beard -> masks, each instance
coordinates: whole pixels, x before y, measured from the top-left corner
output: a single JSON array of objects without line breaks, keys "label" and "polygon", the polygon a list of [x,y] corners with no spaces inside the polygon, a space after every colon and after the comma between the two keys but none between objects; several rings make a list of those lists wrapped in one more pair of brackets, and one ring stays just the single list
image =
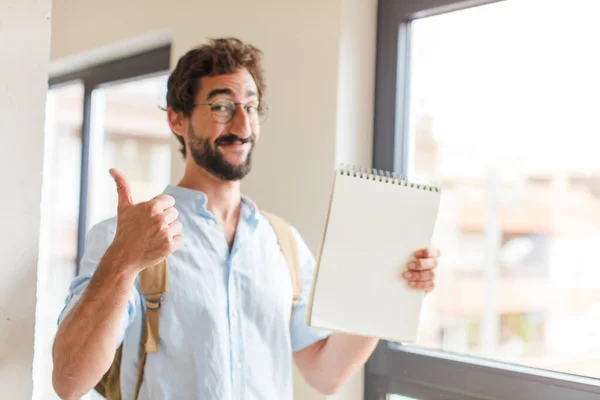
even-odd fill
[{"label": "beard", "polygon": [[[246,176],[251,170],[251,158],[255,140],[254,136],[243,139],[233,134],[229,133],[219,138],[212,144],[206,139],[196,136],[191,123],[188,131],[189,151],[197,165],[204,169],[214,176],[225,181],[235,181],[240,180]],[[230,163],[224,158],[223,154],[219,148],[220,145],[238,143],[250,143],[251,145],[245,160],[241,164],[235,165]]]}]

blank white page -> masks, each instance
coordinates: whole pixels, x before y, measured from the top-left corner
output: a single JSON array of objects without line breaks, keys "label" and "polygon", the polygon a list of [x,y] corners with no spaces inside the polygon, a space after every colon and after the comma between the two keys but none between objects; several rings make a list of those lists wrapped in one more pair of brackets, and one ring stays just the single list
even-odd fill
[{"label": "blank white page", "polygon": [[311,326],[400,342],[415,342],[417,337],[423,296],[423,292],[410,288],[402,275],[415,250],[430,247],[440,202],[440,192],[350,176],[336,172],[329,213],[311,294],[312,302],[306,322]]}]

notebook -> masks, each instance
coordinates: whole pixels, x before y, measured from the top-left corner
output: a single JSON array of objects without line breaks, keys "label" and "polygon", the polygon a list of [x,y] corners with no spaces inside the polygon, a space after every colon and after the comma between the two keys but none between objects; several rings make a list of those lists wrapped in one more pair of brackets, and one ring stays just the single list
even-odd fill
[{"label": "notebook", "polygon": [[424,293],[411,288],[401,274],[406,271],[408,262],[414,259],[413,252],[421,248],[430,247],[441,198],[441,191],[437,186],[411,183],[393,174],[353,167],[344,167],[335,170],[328,214],[318,255],[306,318],[307,325],[312,327],[373,337],[396,342],[416,342]]}]

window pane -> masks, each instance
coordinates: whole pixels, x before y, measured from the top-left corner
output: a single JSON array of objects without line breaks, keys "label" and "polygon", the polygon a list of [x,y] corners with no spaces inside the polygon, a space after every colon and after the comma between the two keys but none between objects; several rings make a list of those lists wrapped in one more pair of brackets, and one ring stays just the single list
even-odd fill
[{"label": "window pane", "polygon": [[172,134],[168,125],[166,113],[159,108],[165,104],[167,74],[158,75],[103,87],[94,91],[92,101],[93,106],[91,136],[91,182],[88,228],[104,219],[116,216],[117,198],[116,187],[114,181],[108,172],[110,168],[117,168],[125,175],[132,189],[133,199],[136,203],[147,200],[161,193],[170,181],[171,165],[171,149],[170,144]]},{"label": "window pane", "polygon": [[84,87],[80,82],[74,82],[48,91],[46,102],[44,180],[43,194],[40,251],[40,262],[38,270],[38,299],[36,317],[36,398],[51,399],[58,399],[52,387],[52,359],[51,352],[58,316],[63,307],[70,281],[75,276],[79,209],[81,158],[81,135]]},{"label": "window pane", "polygon": [[600,10],[597,0],[571,0],[567,5],[578,13],[565,15],[566,1],[512,0],[419,20],[413,24],[410,174],[414,180],[437,181],[443,186],[442,203],[434,241],[443,254],[436,292],[427,298],[418,345],[581,375],[600,377],[600,271],[594,249],[600,246],[600,157],[596,155],[600,138],[600,121],[598,113],[600,86],[600,60],[594,50],[600,30],[595,17]]}]

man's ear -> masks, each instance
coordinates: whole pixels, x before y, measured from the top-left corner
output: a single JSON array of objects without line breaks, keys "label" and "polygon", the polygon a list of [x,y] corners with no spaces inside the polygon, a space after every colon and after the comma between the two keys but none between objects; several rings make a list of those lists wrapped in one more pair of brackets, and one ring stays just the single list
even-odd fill
[{"label": "man's ear", "polygon": [[187,122],[183,112],[178,112],[174,111],[171,107],[168,107],[167,110],[168,121],[171,128],[174,133],[179,136],[184,137],[187,130]]}]

